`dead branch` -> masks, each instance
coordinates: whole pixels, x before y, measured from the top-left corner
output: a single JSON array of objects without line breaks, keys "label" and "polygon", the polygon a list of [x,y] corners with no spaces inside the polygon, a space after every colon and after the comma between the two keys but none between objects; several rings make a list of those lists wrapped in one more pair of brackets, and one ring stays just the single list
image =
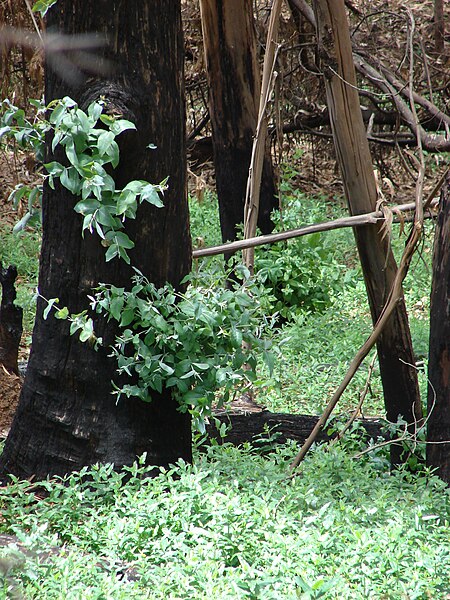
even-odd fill
[{"label": "dead branch", "polygon": [[[365,78],[369,80],[375,87],[391,97],[402,119],[413,133],[415,137],[420,136],[423,148],[431,152],[441,152],[450,150],[450,137],[442,135],[428,135],[418,120],[415,120],[410,108],[403,102],[400,96],[409,99],[410,94],[408,84],[400,80],[385,66],[379,63],[375,66],[373,62],[373,57],[369,57],[354,45],[353,52],[353,58],[356,70]],[[450,127],[450,118],[431,102],[412,90],[413,100],[430,114],[436,128],[439,127],[438,123],[444,125],[448,131]],[[316,29],[316,21],[314,13],[305,0],[290,0],[290,6],[296,8]]]},{"label": "dead branch", "polygon": [[[300,228],[283,232],[253,237],[246,240],[241,240],[207,248],[199,248],[193,250],[193,259],[197,259],[203,257],[217,255],[244,249],[250,247],[255,247],[287,240],[315,233],[349,227],[354,227],[377,223],[384,220],[384,215],[382,211],[375,211],[370,213],[341,218],[325,222],[304,226]],[[407,213],[414,210],[415,204],[413,203],[406,204],[395,206],[395,210],[403,213]],[[434,196],[427,208],[435,207],[438,203]],[[404,216],[402,220],[396,216],[393,222],[407,222],[408,218]],[[432,218],[433,214],[429,211],[426,215],[427,218]]]}]

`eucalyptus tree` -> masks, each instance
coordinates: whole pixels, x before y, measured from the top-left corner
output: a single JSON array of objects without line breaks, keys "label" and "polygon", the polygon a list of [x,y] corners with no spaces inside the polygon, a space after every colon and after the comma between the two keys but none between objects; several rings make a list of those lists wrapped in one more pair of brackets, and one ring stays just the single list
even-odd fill
[{"label": "eucalyptus tree", "polygon": [[[191,459],[191,428],[189,412],[181,413],[170,391],[164,388],[147,402],[134,398],[116,402],[111,394],[116,363],[106,348],[114,340],[117,330],[114,320],[95,319],[96,332],[106,343],[97,351],[70,335],[67,321],[43,317],[47,299],[56,298],[74,314],[88,309],[88,296],[100,281],[126,288],[134,271],[126,262],[117,258],[105,262],[105,241],[88,233],[82,236],[83,219],[73,210],[79,199],[55,180],[54,190],[46,183],[43,196],[43,238],[40,262],[37,314],[28,369],[15,418],[0,459],[0,474],[40,478],[54,474],[60,475],[96,462],[114,462],[117,467],[132,464],[136,457],[145,453],[147,464],[166,465],[180,458]],[[82,38],[88,34],[100,41],[101,50],[87,60],[82,51],[75,57],[76,50],[48,54],[45,78],[45,102],[69,96],[84,110],[95,101],[102,101],[105,114],[132,121],[137,129],[125,131],[118,138],[121,156],[120,164],[110,172],[117,188],[123,188],[132,179],[158,183],[169,177],[163,209],[144,203],[139,209],[136,221],[126,221],[124,230],[136,245],[128,251],[133,265],[158,286],[170,281],[177,289],[190,268],[191,250],[185,180],[185,121],[183,91],[183,65],[184,53],[179,0],[145,0],[138,2],[95,0],[59,0],[47,13],[47,31]],[[64,161],[60,146],[53,148],[50,134],[46,144],[46,162]]]}]

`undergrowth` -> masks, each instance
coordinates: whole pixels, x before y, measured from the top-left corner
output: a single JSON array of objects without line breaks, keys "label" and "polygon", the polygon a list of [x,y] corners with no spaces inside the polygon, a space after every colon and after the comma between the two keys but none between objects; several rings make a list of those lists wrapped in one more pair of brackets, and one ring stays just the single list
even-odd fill
[{"label": "undergrowth", "polygon": [[389,477],[387,457],[380,453],[357,460],[352,455],[361,446],[355,435],[345,446],[317,447],[303,465],[300,476],[290,479],[285,468],[296,449],[294,444],[273,448],[262,445],[263,453],[247,445],[240,449],[227,445],[211,447],[203,454],[197,454],[194,466],[181,462],[152,479],[145,479],[146,469],[136,465],[124,473],[115,473],[111,465],[93,467],[66,479],[43,483],[48,495],[45,499],[37,499],[29,482],[16,482],[0,491],[0,533],[16,536],[10,546],[0,551],[0,595],[38,599],[143,599],[226,599],[353,598],[444,598],[450,584],[449,494],[441,480],[425,473],[413,476],[400,469]]}]

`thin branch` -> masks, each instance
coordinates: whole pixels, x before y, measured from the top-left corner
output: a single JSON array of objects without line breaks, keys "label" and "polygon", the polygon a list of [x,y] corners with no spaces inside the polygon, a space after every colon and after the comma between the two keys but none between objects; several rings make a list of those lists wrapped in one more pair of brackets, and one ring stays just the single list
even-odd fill
[{"label": "thin branch", "polygon": [[[402,283],[408,271],[411,260],[422,232],[422,224],[416,220],[409,237],[396,274],[393,285],[386,303],[374,328],[366,341],[358,351],[351,363],[343,380],[334,394],[314,428],[290,466],[291,473],[296,469],[307,453],[331,414],[361,364],[377,341],[390,317],[394,311],[398,301],[401,296]],[[427,206],[431,200],[431,194],[423,206]],[[441,177],[440,185],[443,184],[445,177]],[[417,186],[417,192],[421,186]],[[436,187],[432,193],[434,194]]]},{"label": "thin branch", "polygon": [[[295,238],[310,234],[349,227],[361,226],[369,224],[374,224],[385,219],[382,211],[375,211],[370,213],[341,218],[325,222],[304,226],[300,228],[283,232],[258,236],[245,240],[241,240],[211,247],[194,249],[192,255],[194,259],[222,254],[247,248],[270,244]],[[407,212],[414,210],[415,203],[409,203],[394,207],[396,211]],[[435,197],[443,182],[444,178],[441,178],[439,186],[435,186],[434,190],[435,192],[430,203],[427,208],[438,206],[438,201]],[[398,222],[401,220],[395,217],[394,222]],[[403,219],[404,222],[409,219]]]},{"label": "thin branch", "polygon": [[376,352],[374,355],[370,363],[367,376],[365,385],[363,390],[360,396],[360,399],[353,413],[347,422],[342,429],[338,432],[337,436],[333,439],[331,443],[336,443],[342,439],[346,432],[352,425],[360,413],[361,409],[370,387],[370,382],[377,356]]}]

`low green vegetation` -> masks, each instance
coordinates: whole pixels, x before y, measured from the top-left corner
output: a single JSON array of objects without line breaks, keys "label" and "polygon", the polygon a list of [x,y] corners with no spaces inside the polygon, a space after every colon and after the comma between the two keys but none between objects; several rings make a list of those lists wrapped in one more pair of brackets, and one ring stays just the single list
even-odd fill
[{"label": "low green vegetation", "polygon": [[12,228],[4,224],[0,224],[0,261],[4,267],[12,264],[16,265],[18,271],[17,290],[17,304],[23,308],[24,312],[24,335],[26,340],[30,341],[31,332],[33,328],[36,305],[36,292],[38,277],[40,242],[41,244],[41,236],[39,231],[34,230],[18,233],[13,233]]},{"label": "low green vegetation", "polygon": [[[314,414],[321,412],[338,386],[357,350],[369,335],[372,326],[362,274],[359,264],[351,228],[326,232],[256,249],[256,268],[265,283],[265,299],[261,297],[261,303],[269,314],[279,311],[281,315],[273,340],[281,348],[282,356],[276,361],[272,376],[262,368],[256,387],[258,402],[273,411]],[[429,296],[431,284],[432,226],[429,222],[420,253],[413,260],[404,288],[423,398],[427,392],[426,364],[428,353],[429,319]],[[284,208],[282,215],[275,215],[277,229],[292,229],[303,225],[345,216],[345,209],[339,201],[327,201],[323,198],[313,198],[294,191],[286,180],[283,185]],[[218,243],[216,223],[217,203],[211,195],[200,204],[194,199],[190,200],[193,238],[200,237],[207,246]],[[368,376],[370,357],[362,366],[339,404],[338,411],[347,412],[357,405]],[[381,382],[376,362],[362,411],[365,415],[380,415],[384,412]],[[394,224],[391,243],[395,254],[399,259],[405,242],[405,234],[400,235],[401,227]],[[196,268],[207,274],[210,264],[217,271],[218,260],[204,259],[198,261]],[[289,300],[283,305],[284,293]]]},{"label": "low green vegetation", "polygon": [[353,458],[361,447],[357,431],[342,445],[317,447],[304,464],[300,475],[290,480],[286,468],[295,451],[294,444],[273,449],[271,440],[239,449],[226,445],[211,447],[195,457],[194,466],[181,463],[153,478],[145,479],[146,469],[133,466],[125,473],[114,473],[112,466],[99,466],[63,481],[43,482],[48,497],[38,499],[34,493],[39,486],[20,481],[0,490],[0,533],[13,536],[10,546],[0,550],[0,597],[43,599],[190,599],[290,599],[445,598],[450,585],[449,492],[440,480],[425,473],[412,476],[402,469],[389,476],[387,459],[380,450],[362,458]]}]

